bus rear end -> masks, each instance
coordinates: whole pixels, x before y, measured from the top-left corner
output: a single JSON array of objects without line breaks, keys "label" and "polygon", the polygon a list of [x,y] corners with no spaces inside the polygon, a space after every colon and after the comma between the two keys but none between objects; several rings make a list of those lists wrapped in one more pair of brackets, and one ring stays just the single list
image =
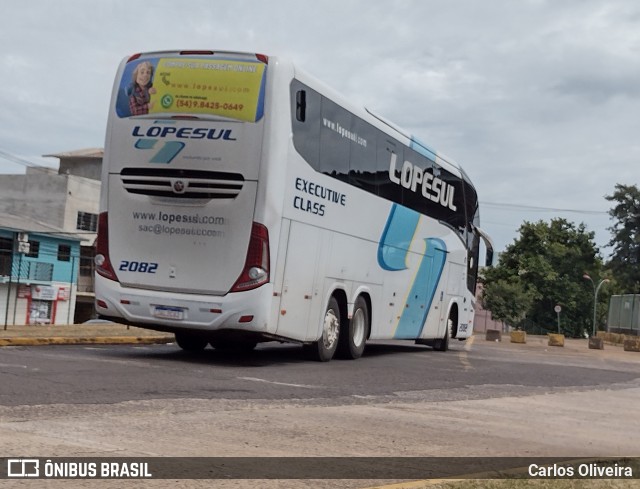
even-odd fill
[{"label": "bus rear end", "polygon": [[96,308],[100,315],[117,321],[167,331],[213,331],[230,328],[265,331],[270,292],[269,230],[254,218],[264,125],[265,90],[268,59],[261,55],[185,51],[141,54],[123,61],[117,74],[108,123],[102,179],[102,189],[96,260]]}]

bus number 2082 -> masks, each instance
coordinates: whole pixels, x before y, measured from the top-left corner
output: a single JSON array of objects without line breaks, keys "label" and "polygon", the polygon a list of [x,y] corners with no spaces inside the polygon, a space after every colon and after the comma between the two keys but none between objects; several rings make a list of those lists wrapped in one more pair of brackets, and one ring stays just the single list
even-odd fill
[{"label": "bus number 2082", "polygon": [[149,273],[153,274],[156,273],[158,267],[158,263],[154,263],[133,261],[124,260],[120,262],[119,271],[123,271],[143,273]]}]

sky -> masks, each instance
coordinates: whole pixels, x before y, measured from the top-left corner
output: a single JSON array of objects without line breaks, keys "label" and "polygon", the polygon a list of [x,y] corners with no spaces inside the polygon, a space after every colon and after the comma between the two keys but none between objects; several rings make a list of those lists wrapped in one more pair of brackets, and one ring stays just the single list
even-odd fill
[{"label": "sky", "polygon": [[595,241],[605,259],[609,252],[611,203],[604,198],[614,192],[616,183],[637,185],[640,150],[640,3],[634,0],[383,0],[268,0],[188,0],[103,0],[96,2],[65,0],[4,0],[0,40],[0,173],[24,173],[26,163],[56,167],[59,160],[42,155],[92,147],[103,147],[111,90],[119,62],[133,53],[169,49],[203,49],[245,51],[285,57],[356,102],[384,116],[460,164],[473,181],[479,196],[482,228],[492,237],[498,252],[514,241],[522,223],[562,217],[595,232]]}]

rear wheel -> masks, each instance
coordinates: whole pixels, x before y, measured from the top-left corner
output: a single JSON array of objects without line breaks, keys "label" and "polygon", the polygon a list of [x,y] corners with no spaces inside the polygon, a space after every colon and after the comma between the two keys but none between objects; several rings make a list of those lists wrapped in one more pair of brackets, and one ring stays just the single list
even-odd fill
[{"label": "rear wheel", "polygon": [[313,359],[324,362],[332,360],[338,346],[340,332],[341,316],[338,301],[332,296],[329,301],[323,321],[322,330],[322,334],[318,341],[305,346],[305,352],[310,355]]},{"label": "rear wheel", "polygon": [[343,323],[339,338],[338,351],[341,358],[355,359],[360,358],[364,352],[369,326],[369,311],[366,301],[359,295],[354,304],[354,309],[352,317],[350,321]]},{"label": "rear wheel", "polygon": [[207,339],[203,337],[196,335],[188,333],[182,332],[176,332],[175,335],[176,342],[180,348],[186,351],[200,351],[204,350],[208,343]]}]

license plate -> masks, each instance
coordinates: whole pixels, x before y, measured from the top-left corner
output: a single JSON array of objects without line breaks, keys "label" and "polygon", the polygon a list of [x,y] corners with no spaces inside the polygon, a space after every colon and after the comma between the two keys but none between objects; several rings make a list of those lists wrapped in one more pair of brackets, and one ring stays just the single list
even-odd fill
[{"label": "license plate", "polygon": [[154,317],[166,319],[181,320],[184,318],[184,311],[182,308],[165,306],[154,306],[153,311]]}]

